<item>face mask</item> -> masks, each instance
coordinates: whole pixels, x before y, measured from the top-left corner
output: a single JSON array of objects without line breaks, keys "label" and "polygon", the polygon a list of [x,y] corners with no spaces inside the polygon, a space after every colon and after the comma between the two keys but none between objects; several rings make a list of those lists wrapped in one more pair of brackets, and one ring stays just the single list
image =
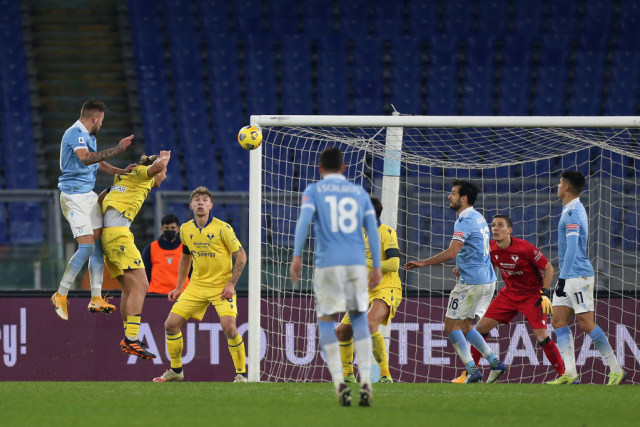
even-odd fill
[{"label": "face mask", "polygon": [[163,231],[163,237],[168,241],[172,241],[176,236],[177,232],[174,230],[167,230]]}]

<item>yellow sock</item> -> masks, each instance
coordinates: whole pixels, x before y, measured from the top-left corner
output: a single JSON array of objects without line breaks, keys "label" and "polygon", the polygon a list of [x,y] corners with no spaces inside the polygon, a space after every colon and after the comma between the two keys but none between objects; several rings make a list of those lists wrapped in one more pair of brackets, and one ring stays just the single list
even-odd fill
[{"label": "yellow sock", "polygon": [[183,340],[181,330],[175,334],[166,333],[166,340],[167,348],[169,353],[171,368],[182,368],[182,363],[181,356],[183,348]]},{"label": "yellow sock", "polygon": [[384,338],[380,332],[377,331],[371,335],[373,343],[373,354],[374,358],[378,364],[380,369],[380,375],[390,377],[390,374]]},{"label": "yellow sock", "polygon": [[127,316],[125,336],[131,340],[137,340],[138,338],[141,321],[141,315],[131,315]]},{"label": "yellow sock", "polygon": [[127,326],[127,321],[123,319],[123,325],[124,331],[126,334]]},{"label": "yellow sock", "polygon": [[228,339],[228,344],[230,353],[237,373],[246,373],[246,359],[245,348],[244,343],[240,334],[233,338]]},{"label": "yellow sock", "polygon": [[343,376],[354,375],[353,360],[354,354],[353,337],[347,341],[339,341],[340,351],[343,369]]}]

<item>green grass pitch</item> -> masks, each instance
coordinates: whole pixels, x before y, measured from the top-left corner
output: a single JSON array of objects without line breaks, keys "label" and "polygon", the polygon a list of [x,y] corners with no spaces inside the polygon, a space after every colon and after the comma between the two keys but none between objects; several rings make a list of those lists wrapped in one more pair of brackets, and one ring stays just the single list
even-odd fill
[{"label": "green grass pitch", "polygon": [[465,426],[593,426],[638,425],[640,388],[631,386],[610,387],[598,385],[558,386],[523,384],[394,384],[374,385],[373,407],[365,408],[357,407],[357,388],[353,388],[356,405],[347,408],[338,406],[332,387],[329,383],[262,383],[258,384],[208,383],[175,383],[165,384],[126,382],[0,382],[1,426],[30,426],[53,425],[82,426],[88,425],[165,426],[297,426],[301,427],[346,425],[403,427],[408,426],[458,425]]}]

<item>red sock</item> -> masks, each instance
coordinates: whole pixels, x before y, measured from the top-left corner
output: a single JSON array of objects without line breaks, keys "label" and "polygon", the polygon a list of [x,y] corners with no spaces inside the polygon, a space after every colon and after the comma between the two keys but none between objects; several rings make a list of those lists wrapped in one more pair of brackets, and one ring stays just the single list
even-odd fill
[{"label": "red sock", "polygon": [[547,358],[551,364],[557,372],[559,376],[564,374],[565,370],[565,367],[559,351],[554,341],[552,341],[549,337],[540,344]]},{"label": "red sock", "polygon": [[471,354],[473,358],[475,365],[478,366],[478,364],[481,358],[482,358],[482,354],[472,345],[470,345],[471,349]]}]

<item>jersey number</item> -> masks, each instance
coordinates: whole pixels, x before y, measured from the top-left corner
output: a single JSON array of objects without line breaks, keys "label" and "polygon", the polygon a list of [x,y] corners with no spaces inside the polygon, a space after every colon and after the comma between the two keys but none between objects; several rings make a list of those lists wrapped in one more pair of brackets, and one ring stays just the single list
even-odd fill
[{"label": "jersey number", "polygon": [[488,226],[486,226],[482,228],[483,241],[484,245],[484,256],[486,256],[490,254],[490,235]]},{"label": "jersey number", "polygon": [[578,304],[584,304],[584,300],[582,292],[575,292],[574,295]]},{"label": "jersey number", "polygon": [[324,200],[329,204],[331,220],[331,232],[341,232],[346,234],[351,233],[357,229],[357,221],[358,205],[355,199],[351,197],[342,197],[338,203],[336,196],[326,196]]}]

